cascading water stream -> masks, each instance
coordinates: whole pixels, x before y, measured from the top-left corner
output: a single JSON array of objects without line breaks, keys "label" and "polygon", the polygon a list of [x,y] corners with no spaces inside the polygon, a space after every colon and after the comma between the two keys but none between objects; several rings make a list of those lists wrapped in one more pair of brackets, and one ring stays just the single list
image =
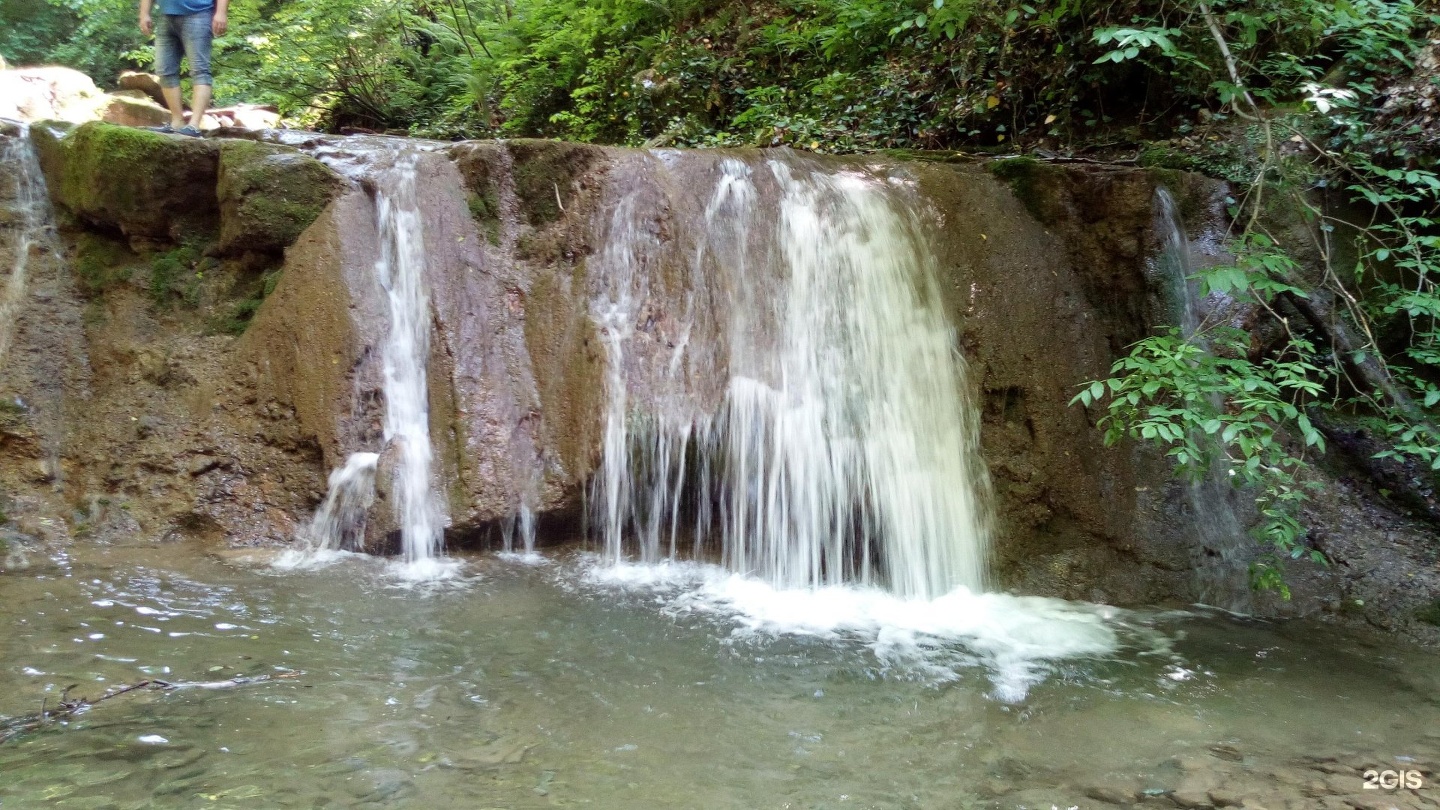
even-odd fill
[{"label": "cascading water stream", "polygon": [[79,340],[80,304],[72,298],[71,281],[60,258],[64,254],[57,240],[46,182],[27,126],[0,122],[0,160],[0,256],[9,251],[0,280],[0,384],[13,398],[3,404],[25,411],[40,440],[40,466],[55,490],[65,487],[65,469],[61,458],[67,437],[67,394],[84,396],[89,367]]},{"label": "cascading water stream", "polygon": [[[1233,487],[1224,476],[1223,465],[1212,465],[1203,477],[1188,483],[1185,493],[1193,514],[1193,526],[1206,553],[1196,561],[1195,570],[1200,599],[1206,603],[1236,611],[1243,611],[1252,605],[1252,594],[1247,582],[1248,560],[1246,554],[1253,547],[1232,505]],[[1208,350],[1208,342],[1204,335],[1204,303],[1194,290],[1192,249],[1178,206],[1168,190],[1159,186],[1155,193],[1157,231],[1163,235],[1163,249],[1158,258],[1162,278],[1170,287],[1170,295],[1180,323],[1182,336]],[[1197,437],[1201,442],[1214,442],[1213,436]]]},{"label": "cascading water stream", "polygon": [[[423,219],[417,199],[417,155],[414,151],[382,156],[384,167],[362,170],[373,193],[380,248],[374,271],[388,303],[389,327],[381,349],[384,404],[383,436],[385,452],[355,452],[330,476],[328,493],[310,526],[308,542],[312,558],[316,553],[353,548],[363,533],[368,511],[375,498],[375,478],[390,462],[389,498],[401,541],[403,578],[421,580],[445,576],[454,569],[442,557],[444,513],[433,483],[433,450],[430,436],[427,376],[431,322],[429,298],[426,288],[426,255]],[[358,170],[344,159],[335,158],[336,165],[352,173]]]},{"label": "cascading water stream", "polygon": [[429,431],[428,387],[426,379],[431,321],[424,277],[426,262],[422,219],[416,199],[416,156],[412,153],[399,156],[394,167],[377,175],[375,197],[382,252],[375,269],[389,300],[390,329],[383,351],[384,392],[386,401],[384,439],[398,449],[393,481],[394,507],[400,530],[404,560],[414,575],[423,578],[439,573],[436,559],[441,551],[443,522],[442,511],[432,484],[433,451]]},{"label": "cascading water stream", "polygon": [[28,290],[29,266],[34,250],[46,236],[49,221],[48,210],[48,197],[38,161],[30,145],[27,128],[23,127],[17,135],[0,140],[0,166],[12,167],[13,171],[10,182],[14,183],[14,190],[7,195],[11,198],[16,224],[11,267],[0,292],[0,364],[4,361],[13,340],[20,310]]},{"label": "cascading water stream", "polygon": [[[593,493],[608,560],[620,561],[629,537],[646,563],[675,557],[685,531],[701,556],[711,548],[729,570],[758,577],[778,588],[810,588],[848,583],[883,587],[906,598],[936,598],[960,587],[983,590],[990,524],[985,471],[978,455],[978,429],[952,327],[946,322],[922,225],[897,190],[859,172],[823,173],[806,165],[770,159],[754,166],[729,158],[722,162],[706,215],[706,235],[691,261],[691,276],[720,302],[717,361],[680,340],[646,403],[631,397],[628,358],[649,293],[657,239],[628,201],[614,209],[602,262],[611,285],[592,308],[602,329],[610,373],[602,468]],[[685,385],[708,374],[727,374],[721,403],[714,410],[687,414],[685,404],[697,398]],[[779,220],[763,221],[754,213],[758,172],[780,192]],[[681,370],[711,361],[716,368]]]}]

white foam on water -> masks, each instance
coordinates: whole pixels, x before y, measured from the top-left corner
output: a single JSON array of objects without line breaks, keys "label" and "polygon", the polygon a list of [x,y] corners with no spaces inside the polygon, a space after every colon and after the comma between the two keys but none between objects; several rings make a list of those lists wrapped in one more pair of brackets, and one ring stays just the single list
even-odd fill
[{"label": "white foam on water", "polygon": [[306,549],[288,549],[275,556],[270,563],[271,567],[284,571],[300,571],[321,569],[342,561],[368,557],[362,553],[331,549]]},{"label": "white foam on water", "polygon": [[438,556],[408,560],[403,558],[392,561],[386,567],[387,573],[404,585],[422,584],[431,582],[452,581],[464,579],[463,574],[464,565],[462,561],[456,558],[445,556]]},{"label": "white foam on water", "polygon": [[906,598],[873,587],[835,586],[788,590],[711,565],[676,561],[653,564],[602,564],[593,559],[585,562],[580,581],[590,585],[651,593],[660,601],[662,610],[671,615],[702,615],[733,623],[732,636],[760,641],[785,636],[805,636],[868,647],[886,674],[919,678],[937,684],[961,679],[964,668],[983,667],[988,671],[996,700],[1018,703],[1062,661],[1107,657],[1121,648],[1125,611],[1113,607],[1047,598],[973,592],[962,586],[934,599]]},{"label": "white foam on water", "polygon": [[496,557],[508,563],[538,567],[552,565],[551,560],[533,550],[524,552],[504,551],[497,553]]}]

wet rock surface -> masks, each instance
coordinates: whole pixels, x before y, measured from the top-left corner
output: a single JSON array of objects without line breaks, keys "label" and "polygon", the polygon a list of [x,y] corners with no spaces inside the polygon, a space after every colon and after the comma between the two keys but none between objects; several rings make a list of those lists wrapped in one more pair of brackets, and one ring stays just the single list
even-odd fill
[{"label": "wet rock surface", "polygon": [[[254,396],[232,367],[232,321],[261,284],[271,262],[207,256],[220,219],[214,167],[222,146],[92,123],[71,134],[79,141],[60,140],[60,133],[39,127],[32,130],[53,197],[38,214],[44,225],[27,233],[31,257],[19,282],[13,261],[21,240],[20,228],[0,228],[9,286],[19,303],[14,343],[0,361],[0,399],[23,404],[5,411],[0,446],[0,493],[10,525],[46,529],[38,537],[45,542],[195,539],[213,543],[287,542],[323,486],[318,448],[298,435],[289,411],[253,407]],[[138,171],[125,162],[136,155],[171,163],[154,171]],[[158,195],[152,200],[132,202],[141,193]],[[0,207],[20,205],[12,195]],[[127,178],[127,170],[149,179]]]}]

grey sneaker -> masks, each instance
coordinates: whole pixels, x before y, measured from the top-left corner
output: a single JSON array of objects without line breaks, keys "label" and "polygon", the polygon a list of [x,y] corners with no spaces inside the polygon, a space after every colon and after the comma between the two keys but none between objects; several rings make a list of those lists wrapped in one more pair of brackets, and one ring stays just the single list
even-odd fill
[{"label": "grey sneaker", "polygon": [[176,131],[179,134],[191,137],[202,137],[201,131],[192,125],[186,125]]}]

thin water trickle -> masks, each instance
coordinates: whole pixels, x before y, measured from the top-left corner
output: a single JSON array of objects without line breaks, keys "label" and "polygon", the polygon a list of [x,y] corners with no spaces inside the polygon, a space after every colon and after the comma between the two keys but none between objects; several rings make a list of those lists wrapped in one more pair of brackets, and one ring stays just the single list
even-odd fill
[{"label": "thin water trickle", "polygon": [[434,481],[434,453],[430,437],[427,368],[430,346],[431,314],[426,278],[425,228],[417,197],[418,152],[386,149],[366,153],[362,161],[351,153],[321,154],[333,167],[364,180],[373,193],[380,252],[373,269],[387,300],[388,330],[381,347],[384,411],[382,452],[354,452],[330,475],[327,496],[309,526],[306,551],[282,556],[277,564],[290,567],[326,559],[335,552],[357,548],[375,498],[377,475],[389,475],[388,498],[400,539],[402,563],[397,572],[406,580],[427,580],[449,576],[455,569],[442,555],[444,512]]},{"label": "thin water trickle", "polygon": [[15,235],[12,248],[13,256],[9,273],[0,292],[0,365],[4,362],[12,343],[20,309],[27,295],[30,264],[33,252],[48,237],[50,220],[48,195],[38,161],[29,140],[28,127],[22,124],[18,134],[0,140],[0,165],[9,168],[10,180],[16,187],[7,195],[12,201]]},{"label": "thin water trickle", "polygon": [[[721,161],[695,254],[681,258],[697,286],[681,315],[686,321],[667,364],[656,372],[633,367],[634,344],[649,337],[636,324],[653,316],[652,288],[663,282],[649,275],[667,267],[665,251],[644,213],[625,201],[613,210],[600,263],[609,285],[592,305],[606,348],[609,372],[602,468],[592,494],[608,560],[620,562],[632,547],[642,563],[674,558],[685,547],[714,550],[727,568],[785,589],[848,584],[883,587],[905,598],[936,598],[960,587],[983,590],[990,528],[986,473],[978,454],[978,427],[953,329],[944,316],[924,228],[901,191],[860,172],[827,173],[795,160],[764,160],[751,164],[732,158]],[[697,314],[687,305],[696,298],[717,302],[718,346],[691,346]],[[693,381],[720,374],[727,378],[719,406],[694,413]],[[757,213],[757,184],[763,180],[779,196],[778,218]],[[646,394],[634,395],[637,376]]]},{"label": "thin water trickle", "polygon": [[[1213,464],[1200,479],[1186,483],[1185,490],[1192,514],[1192,526],[1200,541],[1201,554],[1195,561],[1195,577],[1199,599],[1203,602],[1238,612],[1246,612],[1254,603],[1248,579],[1248,568],[1254,545],[1244,529],[1233,504],[1235,494],[1223,464]],[[1173,197],[1165,187],[1156,187],[1155,198],[1157,231],[1163,236],[1163,248],[1157,259],[1163,280],[1169,285],[1172,307],[1176,310],[1183,338],[1208,349],[1209,343],[1205,335],[1205,303],[1198,294],[1193,276],[1195,272],[1192,247],[1181,214]],[[1197,437],[1203,443],[1215,443],[1214,437]],[[1214,405],[1220,406],[1217,394]]]}]

